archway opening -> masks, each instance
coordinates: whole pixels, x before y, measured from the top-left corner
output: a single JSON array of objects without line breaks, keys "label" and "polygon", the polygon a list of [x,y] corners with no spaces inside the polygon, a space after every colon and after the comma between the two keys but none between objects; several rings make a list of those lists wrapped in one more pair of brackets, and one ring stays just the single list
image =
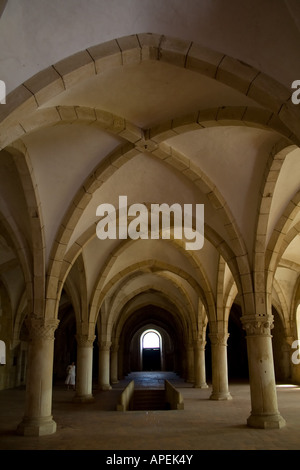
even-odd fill
[{"label": "archway opening", "polygon": [[176,372],[180,375],[182,372],[181,363],[182,365],[182,352],[184,349],[182,345],[182,339],[181,335],[182,331],[176,322],[176,318],[172,316],[170,312],[152,304],[148,304],[133,312],[123,326],[120,335],[119,345],[120,343],[119,354],[121,359],[120,364],[120,373],[124,376],[131,372],[139,371],[143,371],[143,338],[146,333],[151,331],[157,334],[159,339],[160,357],[160,364],[156,367],[160,366],[160,371],[172,371]]},{"label": "archway opening", "polygon": [[59,325],[55,333],[54,351],[53,374],[54,383],[58,383],[66,379],[66,370],[68,365],[77,360],[76,326],[75,312],[69,296],[65,290],[63,290],[60,301],[59,311],[58,313]]},{"label": "archway opening", "polygon": [[246,336],[245,330],[243,329],[241,320],[242,312],[241,307],[235,303],[232,306],[228,320],[228,331],[229,335],[227,343],[228,373],[228,378],[234,380],[244,380],[249,378]]},{"label": "archway opening", "polygon": [[154,371],[161,370],[162,345],[160,332],[150,329],[152,330],[146,330],[141,336],[141,346],[142,366],[142,370],[147,371]]}]

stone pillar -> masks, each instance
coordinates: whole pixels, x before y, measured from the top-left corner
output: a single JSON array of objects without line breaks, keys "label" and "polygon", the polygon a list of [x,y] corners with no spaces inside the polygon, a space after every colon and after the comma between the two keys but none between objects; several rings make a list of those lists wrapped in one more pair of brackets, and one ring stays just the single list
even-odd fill
[{"label": "stone pillar", "polygon": [[99,343],[99,377],[98,388],[101,390],[109,390],[111,389],[110,380],[110,352],[111,342],[106,341],[102,341],[100,342]]},{"label": "stone pillar", "polygon": [[111,383],[118,383],[118,353],[119,347],[118,345],[114,345],[111,350]]},{"label": "stone pillar", "polygon": [[198,339],[194,344],[194,364],[195,370],[194,377],[195,375],[194,386],[196,388],[208,388],[206,381],[205,355],[205,346],[206,342],[202,339]]},{"label": "stone pillar", "polygon": [[39,436],[52,434],[56,432],[56,424],[51,414],[52,408],[53,365],[54,345],[54,334],[59,322],[58,320],[47,321],[42,318],[31,316],[27,322],[30,335],[29,356],[27,374],[25,414],[23,419],[16,430],[18,434],[30,436]]},{"label": "stone pillar", "polygon": [[273,317],[270,315],[247,315],[242,317],[243,326],[247,334],[246,338],[247,342],[248,359],[251,399],[251,414],[247,421],[248,426],[256,428],[280,428],[285,425],[285,421],[281,416],[278,410],[275,378],[271,337],[270,331],[273,323]]},{"label": "stone pillar", "polygon": [[194,382],[194,351],[192,343],[189,343],[186,348],[186,362],[187,366],[186,373],[187,371],[186,380],[187,382],[192,383]]},{"label": "stone pillar", "polygon": [[75,402],[87,403],[95,401],[92,393],[92,378],[93,356],[93,344],[95,336],[90,337],[86,335],[76,335],[77,345],[77,352],[76,391],[74,399]]},{"label": "stone pillar", "polygon": [[227,340],[230,334],[218,332],[220,333],[210,333],[209,337],[211,341],[212,363],[212,393],[209,399],[216,400],[228,400],[232,399],[228,387],[227,355]]}]

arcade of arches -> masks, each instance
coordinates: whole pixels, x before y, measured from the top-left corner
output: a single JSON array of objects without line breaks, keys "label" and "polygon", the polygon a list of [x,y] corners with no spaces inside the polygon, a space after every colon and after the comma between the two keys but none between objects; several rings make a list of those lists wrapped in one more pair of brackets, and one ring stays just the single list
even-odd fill
[{"label": "arcade of arches", "polygon": [[[84,405],[93,399],[93,386],[105,391],[131,371],[158,370],[174,371],[197,388],[210,387],[212,400],[230,400],[230,379],[249,379],[251,394],[248,415],[240,419],[255,428],[281,428],[286,423],[277,405],[276,381],[300,382],[300,366],[292,361],[293,342],[298,339],[297,310],[300,301],[300,108],[291,102],[291,82],[299,78],[299,19],[296,2],[254,2],[259,13],[259,34],[247,7],[242,12],[237,2],[214,2],[216,10],[209,9],[207,1],[158,2],[155,13],[149,1],[111,2],[76,2],[71,16],[67,15],[71,2],[20,2],[8,0],[2,12],[0,37],[3,80],[7,89],[6,104],[0,105],[0,331],[1,349],[0,390],[27,384],[24,417],[20,416],[19,433],[37,435],[55,433],[56,423],[52,413],[52,386],[64,380],[67,364],[76,362],[76,400]],[[204,248],[186,251],[184,241],[175,238],[172,225],[169,238],[97,239],[97,206],[103,202],[118,206],[119,195],[126,195],[129,203],[205,204]],[[152,347],[142,345],[147,331],[155,332],[158,342]],[[233,33],[248,28],[248,39],[243,40]],[[129,2],[136,15],[126,14]],[[37,33],[33,21],[43,25]]]}]

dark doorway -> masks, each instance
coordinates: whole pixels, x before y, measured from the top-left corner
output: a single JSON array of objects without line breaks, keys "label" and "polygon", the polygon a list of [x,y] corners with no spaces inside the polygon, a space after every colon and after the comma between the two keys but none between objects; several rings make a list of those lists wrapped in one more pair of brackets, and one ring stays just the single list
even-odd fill
[{"label": "dark doorway", "polygon": [[143,362],[143,370],[146,371],[150,371],[155,370],[153,371],[161,370],[161,366],[160,349],[158,348],[144,348],[143,351],[143,358],[142,356]]},{"label": "dark doorway", "polygon": [[142,367],[144,371],[157,371],[161,370],[161,338],[156,330],[147,330],[141,338],[142,340]]},{"label": "dark doorway", "polygon": [[230,313],[229,317],[228,326],[229,337],[227,342],[228,368],[228,377],[231,379],[248,379],[249,375],[248,370],[248,359],[247,352],[246,335],[245,331],[242,327],[241,318],[242,314],[241,309],[237,304],[233,304]]}]

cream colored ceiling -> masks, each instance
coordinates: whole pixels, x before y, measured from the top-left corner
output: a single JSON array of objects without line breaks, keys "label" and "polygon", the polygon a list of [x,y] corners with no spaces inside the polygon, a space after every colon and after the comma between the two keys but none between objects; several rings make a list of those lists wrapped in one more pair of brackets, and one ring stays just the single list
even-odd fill
[{"label": "cream colored ceiling", "polygon": [[88,47],[128,35],[150,32],[190,40],[203,46],[243,61],[271,76],[287,86],[300,75],[299,55],[299,9],[298,0],[283,0],[276,2],[276,9],[272,0],[255,0],[247,1],[231,0],[227,2],[220,0],[187,0],[183,6],[182,0],[138,0],[124,1],[90,0],[86,2],[79,0],[52,0],[31,0],[30,4],[17,0],[8,0],[1,21],[1,39],[2,79],[7,81],[9,92],[39,71],[60,60]]},{"label": "cream colored ceiling", "polygon": [[189,70],[181,69],[176,70],[170,63],[150,62],[142,62],[139,66],[133,65],[112,69],[88,80],[63,93],[59,97],[49,101],[46,106],[64,105],[69,106],[75,105],[101,109],[122,117],[139,127],[147,129],[178,116],[183,116],[201,109],[214,108],[221,106],[259,106],[253,100],[240,94],[228,86],[216,83],[213,79],[203,76]]},{"label": "cream colored ceiling", "polygon": [[[197,312],[199,294],[207,304],[217,297],[221,263],[225,260],[226,275],[223,280],[223,292],[229,294],[233,281],[229,266],[232,253],[245,255],[250,268],[254,268],[258,217],[264,180],[268,175],[270,155],[284,138],[287,156],[275,184],[265,236],[267,245],[288,204],[298,194],[300,183],[300,158],[298,146],[272,127],[235,119],[218,122],[214,120],[159,136],[161,156],[139,146],[135,154],[122,163],[91,196],[66,236],[63,269],[53,275],[72,287],[79,297],[84,288],[85,308],[98,311],[104,300],[118,314],[118,303],[135,300],[136,307],[145,303],[172,301],[183,315]],[[218,80],[170,63],[153,60],[119,64],[78,80],[76,84],[45,100],[27,119],[36,123],[0,153],[1,210],[7,222],[2,239],[11,240],[17,258],[22,250],[21,262],[34,272],[35,262],[32,255],[37,243],[32,234],[31,206],[25,199],[27,181],[21,188],[18,166],[11,160],[11,147],[26,149],[27,163],[40,210],[43,253],[45,275],[50,272],[55,247],[64,226],[67,210],[76,208],[74,201],[82,187],[86,188],[89,176],[121,146],[132,145],[132,139],[90,121],[67,119],[51,123],[44,120],[45,112],[56,114],[62,106],[68,112],[73,109],[110,113],[123,120],[142,136],[152,135],[187,116],[222,108],[269,110],[259,101]],[[9,0],[1,18],[0,39],[1,79],[6,80],[8,91],[12,91],[37,73],[73,54],[92,46],[129,35],[149,32],[196,43],[252,66],[288,88],[291,81],[300,77],[298,18],[293,16],[298,4],[292,1],[279,2],[272,8],[273,2],[147,1],[78,1],[51,2],[33,0],[28,4],[15,0]],[[206,241],[203,249],[198,252],[186,252],[178,242],[160,240],[126,241],[113,240],[99,241],[96,237],[96,206],[105,202],[117,205],[119,195],[128,195],[128,203],[201,203],[205,204]],[[283,290],[291,298],[300,267],[299,235],[290,239],[281,259],[293,263],[293,273],[287,266],[279,268],[278,275]],[[1,278],[11,286],[12,271],[17,266],[9,264],[11,250],[2,242],[0,246]],[[17,310],[22,291],[9,288]],[[229,221],[233,220],[239,237],[239,249]],[[179,166],[174,167],[173,155],[178,156]],[[28,284],[25,272],[20,278]]]}]

